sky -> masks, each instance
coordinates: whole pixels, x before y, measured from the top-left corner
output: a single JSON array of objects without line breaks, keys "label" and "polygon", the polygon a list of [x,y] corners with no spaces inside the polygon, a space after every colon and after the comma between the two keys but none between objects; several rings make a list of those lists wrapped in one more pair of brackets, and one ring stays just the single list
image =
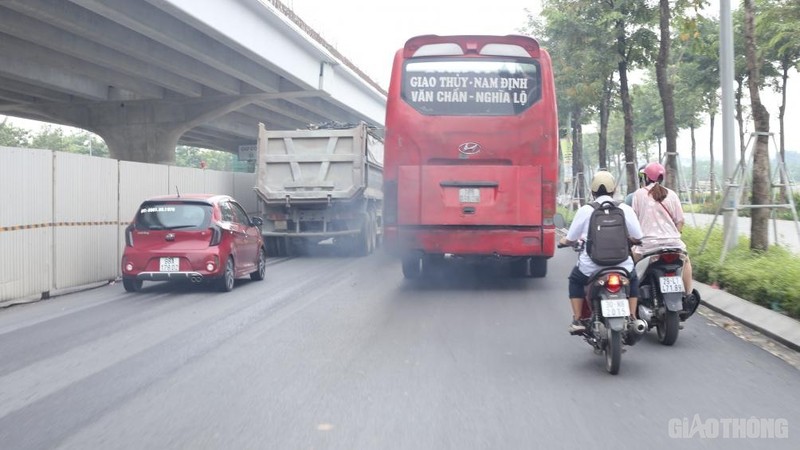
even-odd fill
[{"label": "sky", "polygon": [[[518,34],[527,22],[526,9],[535,14],[541,10],[541,0],[492,0],[482,3],[459,0],[407,0],[390,2],[378,0],[281,0],[349,60],[385,89],[388,85],[394,53],[411,37],[423,34]],[[788,150],[800,150],[800,103],[788,101],[786,122],[788,128],[786,143]],[[766,103],[772,119],[771,130],[777,134],[778,129],[777,116],[780,97],[766,88],[762,93],[762,100]],[[708,159],[709,126],[705,126],[695,132],[699,158]],[[679,133],[678,150],[684,164],[689,164],[690,144],[688,130]],[[715,128],[715,159],[722,161],[722,126],[718,116]],[[794,72],[789,82],[788,99],[796,98],[800,87],[800,75]],[[712,0],[709,11],[718,16],[719,0]],[[752,131],[753,125],[751,120],[746,123],[748,133]],[[739,1],[731,0],[734,7]]]},{"label": "sky", "polygon": [[[422,34],[518,34],[527,22],[526,9],[535,14],[541,10],[540,0],[494,0],[484,3],[467,2],[463,0],[411,0],[387,2],[372,0],[281,0],[341,53],[380,85],[387,89],[394,53],[411,37]],[[788,101],[786,119],[787,131],[786,149],[800,151],[800,104]],[[777,120],[780,97],[768,88],[760,92],[771,116],[771,128],[777,141],[778,124]],[[707,159],[710,127],[705,126],[695,131],[698,158]],[[689,165],[691,143],[688,130],[679,133],[678,150],[683,163]],[[715,159],[722,161],[722,125],[718,116],[715,125]],[[789,81],[788,98],[800,90],[800,75],[794,72]],[[711,0],[708,12],[719,17],[719,0]],[[339,19],[346,13],[361,19],[351,20]],[[751,120],[745,124],[747,133],[754,131]],[[731,5],[735,8],[739,1],[732,0]]]}]

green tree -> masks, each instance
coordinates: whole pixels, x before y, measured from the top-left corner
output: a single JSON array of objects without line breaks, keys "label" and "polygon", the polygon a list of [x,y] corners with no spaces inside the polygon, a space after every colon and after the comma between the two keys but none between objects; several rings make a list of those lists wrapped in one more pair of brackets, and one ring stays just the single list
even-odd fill
[{"label": "green tree", "polygon": [[[678,48],[676,85],[677,97],[683,99],[678,105],[679,114],[685,119],[678,119],[679,123],[687,123],[693,133],[693,125],[701,122],[700,118],[695,116],[690,109],[697,108],[697,114],[704,113],[709,117],[710,136],[708,149],[710,161],[708,174],[712,198],[715,194],[716,180],[714,159],[714,136],[715,118],[719,108],[719,99],[718,90],[720,85],[719,68],[719,24],[717,20],[699,16],[693,19],[692,27],[684,26],[675,44]],[[696,158],[695,140],[692,134],[692,156],[691,191],[696,193],[698,177]],[[690,102],[682,101],[689,96],[694,100]]]},{"label": "green tree", "polygon": [[[556,86],[561,123],[567,123],[571,133],[572,178],[574,184],[571,190],[577,193],[582,203],[585,190],[585,172],[582,125],[588,121],[594,109],[601,101],[603,89],[603,82],[612,71],[611,65],[601,57],[602,53],[592,48],[595,37],[598,33],[593,21],[585,20],[586,9],[584,2],[569,0],[554,0],[545,3],[541,18],[528,15],[528,27],[550,52],[556,76]],[[605,148],[601,148],[600,166],[606,167]]]},{"label": "green tree", "polygon": [[638,123],[635,132],[636,147],[637,153],[641,153],[646,161],[651,161],[650,148],[653,144],[657,144],[658,148],[657,160],[662,158],[662,144],[665,136],[664,129],[664,123],[663,108],[659,98],[658,87],[654,79],[654,74],[651,70],[643,80],[643,82],[632,87],[632,95],[633,111]]},{"label": "green tree", "polygon": [[[784,120],[787,104],[787,89],[789,70],[800,66],[800,2],[794,1],[773,1],[763,1],[761,13],[757,19],[756,24],[757,34],[766,40],[766,45],[761,46],[767,64],[772,65],[778,76],[774,78],[773,87],[776,91],[781,93],[781,103],[779,107],[779,149],[781,161],[785,161],[785,124]],[[781,190],[781,203],[785,203],[786,191],[785,185]],[[786,181],[781,173],[781,184],[786,185]]]},{"label": "green tree", "polygon": [[0,146],[15,147],[25,147],[30,138],[29,136],[29,132],[21,128],[8,123],[8,117],[4,117],[0,125]]},{"label": "green tree", "polygon": [[[669,66],[673,62],[670,56],[671,48],[673,44],[673,38],[671,30],[671,21],[674,16],[680,16],[689,7],[696,11],[705,4],[705,0],[659,0],[659,50],[655,65],[656,78],[663,111],[664,134],[666,139],[666,186],[675,189],[677,176],[677,137],[678,127],[674,102],[674,79],[668,72]],[[694,22],[682,20],[682,24],[691,26]]]},{"label": "green tree", "polygon": [[176,150],[176,158],[175,165],[184,167],[201,168],[223,171],[254,172],[254,164],[251,162],[243,162],[238,160],[238,156],[228,152],[179,145]]}]

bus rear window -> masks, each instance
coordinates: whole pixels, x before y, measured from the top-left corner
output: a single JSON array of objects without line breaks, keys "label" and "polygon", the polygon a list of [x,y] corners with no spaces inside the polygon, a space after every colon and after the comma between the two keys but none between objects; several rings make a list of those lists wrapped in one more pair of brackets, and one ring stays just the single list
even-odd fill
[{"label": "bus rear window", "polygon": [[406,63],[401,95],[404,100],[421,114],[431,115],[478,116],[506,116],[518,114],[529,108],[541,98],[541,78],[538,63],[534,61],[492,60],[481,59],[459,60],[427,60],[413,60]]}]

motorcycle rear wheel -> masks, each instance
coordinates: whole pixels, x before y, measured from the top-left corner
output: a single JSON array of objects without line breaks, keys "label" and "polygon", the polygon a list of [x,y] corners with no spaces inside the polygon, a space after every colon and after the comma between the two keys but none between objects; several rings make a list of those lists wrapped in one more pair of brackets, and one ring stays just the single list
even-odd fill
[{"label": "motorcycle rear wheel", "polygon": [[613,375],[618,374],[621,363],[622,346],[621,337],[621,332],[612,330],[609,330],[608,339],[605,349],[604,348],[606,359],[606,368],[609,373]]},{"label": "motorcycle rear wheel", "polygon": [[658,339],[661,344],[668,346],[674,345],[678,337],[680,319],[677,311],[667,311],[662,322],[657,325],[657,329]]}]

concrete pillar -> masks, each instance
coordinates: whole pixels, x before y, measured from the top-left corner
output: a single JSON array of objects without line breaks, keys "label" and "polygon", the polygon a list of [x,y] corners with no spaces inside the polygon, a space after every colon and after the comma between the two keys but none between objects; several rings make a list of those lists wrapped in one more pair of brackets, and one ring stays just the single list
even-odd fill
[{"label": "concrete pillar", "polygon": [[173,124],[139,123],[121,123],[121,124],[92,127],[92,131],[102,137],[108,146],[111,158],[123,160],[148,163],[171,164],[175,162],[175,151],[179,138],[183,134],[182,127],[178,127]]}]

